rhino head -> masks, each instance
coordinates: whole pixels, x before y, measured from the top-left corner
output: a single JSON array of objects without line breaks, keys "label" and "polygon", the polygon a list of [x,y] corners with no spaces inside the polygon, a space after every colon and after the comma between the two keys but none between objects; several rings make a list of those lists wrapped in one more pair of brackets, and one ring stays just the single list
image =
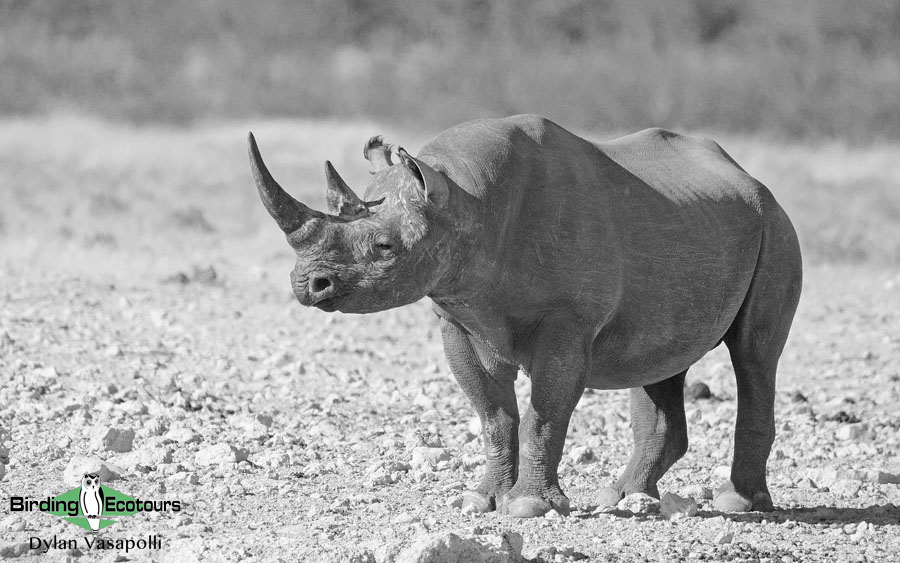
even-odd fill
[{"label": "rhino head", "polygon": [[331,312],[368,313],[405,305],[419,300],[435,288],[448,268],[452,235],[448,220],[449,178],[404,150],[383,143],[381,137],[372,137],[364,148],[365,157],[375,169],[363,200],[357,196],[327,160],[325,166],[329,214],[316,211],[293,198],[277,183],[268,170],[251,132],[248,139],[251,168],[263,204],[285,234],[297,257],[291,278],[293,292],[301,304]]}]

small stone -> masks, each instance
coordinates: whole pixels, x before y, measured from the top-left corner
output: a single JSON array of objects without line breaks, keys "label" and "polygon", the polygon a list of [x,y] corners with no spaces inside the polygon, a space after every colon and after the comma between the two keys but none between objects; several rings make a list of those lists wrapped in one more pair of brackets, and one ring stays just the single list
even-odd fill
[{"label": "small stone", "polygon": [[175,427],[169,429],[164,435],[166,439],[167,439],[180,444],[186,444],[194,442],[199,442],[201,438],[198,434],[189,428],[183,427]]},{"label": "small stone", "polygon": [[23,531],[26,527],[25,520],[21,516],[17,515],[11,515],[3,520],[0,524],[0,529],[11,532],[18,532]]},{"label": "small stone", "polygon": [[157,444],[146,443],[144,447],[115,457],[117,463],[131,470],[142,469],[146,473],[146,468],[155,469],[162,465],[167,464],[172,462],[172,449],[167,447],[162,447]]},{"label": "small stone", "polygon": [[577,446],[570,449],[569,456],[573,463],[578,464],[584,464],[595,460],[595,454],[588,446]]},{"label": "small stone", "polygon": [[890,473],[878,470],[866,471],[865,478],[867,482],[879,484],[900,484],[900,475]]},{"label": "small stone", "polygon": [[796,486],[799,488],[803,488],[808,489],[817,490],[818,488],[816,484],[813,480],[808,477],[805,477],[798,481]]},{"label": "small stone", "polygon": [[695,516],[698,511],[698,506],[695,500],[691,498],[685,498],[673,493],[666,493],[661,497],[659,511],[662,516],[669,518],[678,518],[686,516]]},{"label": "small stone", "polygon": [[30,548],[29,543],[25,542],[5,542],[0,544],[0,558],[16,558],[26,553]]},{"label": "small stone", "polygon": [[468,432],[476,436],[480,436],[482,429],[480,418],[476,416],[471,418],[468,422],[467,425]]},{"label": "small stone", "polygon": [[714,539],[714,543],[718,545],[730,544],[734,538],[734,533],[729,530],[722,530],[716,535]]},{"label": "small stone", "polygon": [[545,519],[554,520],[559,520],[564,518],[564,516],[554,509],[552,509],[543,515]]},{"label": "small stone", "polygon": [[509,531],[498,535],[480,536],[476,539],[472,538],[463,538],[453,533],[444,533],[426,537],[418,541],[408,548],[402,551],[395,559],[395,563],[420,563],[446,561],[476,561],[498,563],[505,562],[514,563],[522,560],[521,550],[523,545],[523,538],[519,533]]},{"label": "small stone", "polygon": [[[461,508],[461,514],[466,515],[470,515],[481,514],[478,508],[472,504],[468,504]],[[460,502],[461,504],[461,499]]]},{"label": "small stone", "polygon": [[230,422],[234,428],[242,432],[247,439],[254,440],[263,440],[268,437],[268,427],[255,417],[240,415],[232,418]]},{"label": "small stone", "polygon": [[279,369],[284,367],[291,363],[294,359],[290,353],[286,351],[280,351],[264,359],[263,364],[268,367]]},{"label": "small stone", "polygon": [[855,424],[850,424],[840,427],[835,433],[835,437],[840,440],[847,441],[855,441],[860,439],[864,436],[868,429],[866,424],[859,423]]},{"label": "small stone", "polygon": [[686,396],[692,400],[703,400],[712,398],[712,394],[708,385],[702,382],[695,382],[686,389]]},{"label": "small stone", "polygon": [[195,462],[199,465],[206,466],[219,464],[234,463],[247,460],[249,453],[247,450],[237,448],[229,444],[221,443],[209,446],[202,449],[195,454]]},{"label": "small stone", "polygon": [[400,525],[413,523],[419,521],[419,518],[407,512],[402,512],[393,518],[392,518],[391,522],[396,525]]},{"label": "small stone", "polygon": [[265,449],[252,455],[250,459],[252,462],[260,466],[273,469],[286,467],[290,465],[290,456],[286,452],[273,449]]},{"label": "small stone", "polygon": [[91,447],[96,450],[105,450],[120,453],[124,453],[132,451],[135,434],[133,430],[129,428],[121,429],[123,428],[110,427],[108,428],[101,428],[95,433],[91,443]]},{"label": "small stone", "polygon": [[120,479],[125,472],[124,470],[116,465],[103,461],[96,457],[74,456],[68,463],[63,473],[63,480],[66,485],[73,486],[80,485],[84,474],[89,473],[99,473],[101,484]]},{"label": "small stone", "polygon": [[840,496],[847,498],[856,498],[861,488],[861,482],[847,479],[841,479],[837,481],[830,487],[830,491]]},{"label": "small stone", "polygon": [[792,395],[791,400],[793,403],[807,403],[808,399],[805,395],[798,391],[797,391]]},{"label": "small stone", "polygon": [[617,510],[627,511],[636,514],[652,514],[658,512],[660,504],[658,500],[644,493],[633,493],[624,497],[617,505]]},{"label": "small stone", "polygon": [[445,448],[418,446],[412,449],[412,459],[410,463],[413,469],[421,470],[426,469],[434,470],[441,461],[448,461],[452,458],[449,453]]},{"label": "small stone", "polygon": [[712,488],[703,486],[698,484],[693,484],[685,487],[683,491],[688,498],[713,499],[713,492]]},{"label": "small stone", "polygon": [[731,467],[727,466],[717,466],[713,471],[713,477],[717,480],[723,480],[728,481],[731,477]]}]

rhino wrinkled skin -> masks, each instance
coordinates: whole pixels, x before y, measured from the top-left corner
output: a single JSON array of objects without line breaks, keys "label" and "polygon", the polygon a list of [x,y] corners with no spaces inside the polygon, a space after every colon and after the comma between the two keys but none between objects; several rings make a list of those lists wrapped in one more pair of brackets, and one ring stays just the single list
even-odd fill
[{"label": "rhino wrinkled skin", "polygon": [[[467,122],[439,134],[415,157],[375,136],[363,149],[375,172],[361,200],[326,162],[329,214],[312,210],[285,193],[266,169],[252,135],[249,139],[251,166],[262,201],[298,254],[291,277],[293,292],[303,305],[348,313],[378,312],[429,297],[441,323],[444,348],[451,370],[481,419],[487,464],[483,481],[464,495],[464,506],[527,518],[571,509],[559,484],[557,472],[570,417],[585,388],[630,390],[634,453],[618,481],[598,491],[597,504],[613,504],[627,494],[642,492],[658,498],[657,482],[688,447],[682,388],[687,368],[723,341],[730,352],[737,380],[738,404],[731,478],[718,490],[713,506],[722,511],[773,510],[766,482],[766,463],[774,437],[775,371],[799,300],[802,273],[799,245],[791,222],[767,188],[750,176],[715,143],[654,128],[596,145],[544,118],[527,115]],[[531,379],[530,407],[520,420],[513,385],[519,369]]]}]

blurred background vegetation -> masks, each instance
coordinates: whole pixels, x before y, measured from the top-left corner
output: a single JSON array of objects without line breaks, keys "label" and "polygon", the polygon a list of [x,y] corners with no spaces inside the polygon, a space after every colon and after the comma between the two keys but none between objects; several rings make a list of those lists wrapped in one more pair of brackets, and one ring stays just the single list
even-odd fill
[{"label": "blurred background vegetation", "polygon": [[900,138],[900,3],[896,0],[774,0],[747,2],[736,0],[444,0],[421,2],[414,0],[205,1],[57,0],[4,0],[0,5],[0,114],[25,115],[70,111],[135,122],[193,123],[199,120],[269,116],[371,118],[436,129],[475,117],[533,112],[580,130],[629,130],[652,126],[771,134],[789,138],[836,138],[857,142]]}]

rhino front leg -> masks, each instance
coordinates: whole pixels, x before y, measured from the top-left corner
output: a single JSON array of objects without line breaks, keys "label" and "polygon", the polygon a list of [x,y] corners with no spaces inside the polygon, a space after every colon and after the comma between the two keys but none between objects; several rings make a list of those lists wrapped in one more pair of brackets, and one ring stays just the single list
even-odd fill
[{"label": "rhino front leg", "polygon": [[550,337],[539,338],[529,372],[532,380],[531,405],[520,426],[519,474],[515,486],[501,499],[499,509],[501,513],[520,518],[541,516],[553,509],[566,516],[570,510],[570,501],[561,489],[558,479],[558,468],[571,415],[583,392],[588,360],[586,347],[576,344],[571,332],[562,331]]},{"label": "rhino front leg", "polygon": [[634,449],[626,469],[615,484],[600,491],[598,502],[604,506],[614,505],[627,494],[642,492],[659,499],[657,482],[674,463],[684,455],[688,447],[688,436],[684,409],[683,388],[686,371],[673,377],[647,386],[631,389],[631,421],[634,440]]},{"label": "rhino front leg", "polygon": [[470,506],[481,512],[488,512],[496,509],[498,499],[514,485],[517,475],[519,417],[514,385],[517,374],[517,367],[501,361],[491,353],[479,347],[461,327],[449,321],[442,320],[442,336],[445,353],[454,376],[473,406],[481,421],[486,459],[486,470],[483,478],[477,489],[464,493],[462,509]]}]

